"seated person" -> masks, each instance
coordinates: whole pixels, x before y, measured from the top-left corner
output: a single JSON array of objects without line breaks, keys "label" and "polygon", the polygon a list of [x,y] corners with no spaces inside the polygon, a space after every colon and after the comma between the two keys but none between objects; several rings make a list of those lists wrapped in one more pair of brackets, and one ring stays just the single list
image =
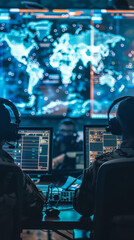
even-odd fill
[{"label": "seated person", "polygon": [[120,147],[112,152],[106,153],[96,158],[94,162],[89,166],[89,168],[84,171],[83,179],[80,188],[75,191],[75,194],[73,202],[74,209],[83,215],[92,215],[94,212],[95,195],[96,179],[98,170],[101,165],[105,162],[110,160],[127,158],[134,157],[134,97],[129,97],[124,100],[121,101],[118,107],[116,114],[116,119],[118,123],[117,125],[120,127],[122,135],[122,142]]},{"label": "seated person", "polygon": [[83,142],[80,140],[81,141],[76,140],[78,139],[78,134],[76,130],[75,124],[71,119],[67,118],[67,119],[62,120],[59,125],[59,129],[54,140],[53,149],[53,155],[52,168],[55,169],[75,169],[75,157],[67,156],[67,153],[71,152],[75,152],[82,151],[83,146]]},{"label": "seated person", "polygon": [[[34,217],[38,218],[42,217],[42,211],[45,199],[45,198],[41,192],[40,193],[36,186],[32,181],[31,178],[27,175],[23,174],[23,199],[23,218],[32,217],[34,214]],[[3,145],[7,142],[9,141],[10,135],[10,131],[8,134],[10,123],[11,125],[11,118],[8,110],[3,103],[0,102],[0,162],[2,163],[4,162],[9,163],[15,165],[14,160],[7,152],[3,150]],[[17,141],[18,132],[15,132],[16,139]]]}]

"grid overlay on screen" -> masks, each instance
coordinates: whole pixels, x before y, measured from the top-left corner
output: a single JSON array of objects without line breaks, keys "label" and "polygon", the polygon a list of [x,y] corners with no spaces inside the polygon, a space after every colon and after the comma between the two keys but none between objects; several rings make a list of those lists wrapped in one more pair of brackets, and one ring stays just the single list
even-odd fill
[{"label": "grid overlay on screen", "polygon": [[118,148],[121,143],[121,138],[120,136],[116,136],[106,132],[105,127],[106,126],[94,126],[86,125],[88,126],[84,126],[84,151],[85,167],[88,167],[95,159],[97,157],[104,153],[113,151],[114,149]]},{"label": "grid overlay on screen", "polygon": [[12,149],[11,149],[6,145],[4,148],[13,158],[16,164],[24,171],[33,172],[31,171],[40,172],[49,172],[51,165],[52,137],[52,129],[30,129],[26,128],[28,129],[21,129],[19,130],[19,134],[21,134],[21,137],[19,141],[18,148]]}]

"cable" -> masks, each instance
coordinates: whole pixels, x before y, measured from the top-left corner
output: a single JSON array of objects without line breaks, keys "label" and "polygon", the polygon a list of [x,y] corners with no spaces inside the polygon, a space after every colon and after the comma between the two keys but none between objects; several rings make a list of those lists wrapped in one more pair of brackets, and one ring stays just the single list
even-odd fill
[{"label": "cable", "polygon": [[[58,208],[58,204],[59,204],[60,199],[61,198],[57,199],[56,206],[56,208]],[[57,187],[57,186],[53,184],[53,187],[57,188],[58,192],[58,198],[59,196],[59,187]]]},{"label": "cable", "polygon": [[47,208],[49,201],[49,195],[50,187],[50,183],[48,186],[48,190],[46,194],[46,203],[45,201],[46,205],[45,203],[46,207],[46,211],[47,209]]},{"label": "cable", "polygon": [[[56,187],[58,190],[58,197],[59,195],[59,190],[57,186],[56,186],[52,183],[51,182],[48,186],[48,190],[46,194],[46,205],[45,203],[46,207],[46,211],[48,206],[48,205],[50,202],[50,201],[53,197],[52,193],[53,195],[53,187]],[[59,202],[59,199],[58,200]],[[58,202],[57,203],[58,205]],[[52,204],[51,205],[52,207]]]}]

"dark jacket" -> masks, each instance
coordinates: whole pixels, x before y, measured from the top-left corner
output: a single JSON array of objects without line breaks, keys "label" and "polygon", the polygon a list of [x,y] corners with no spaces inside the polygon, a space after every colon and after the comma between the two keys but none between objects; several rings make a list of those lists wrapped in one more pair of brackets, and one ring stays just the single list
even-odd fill
[{"label": "dark jacket", "polygon": [[120,148],[110,153],[106,153],[96,158],[94,162],[89,166],[89,168],[84,171],[82,183],[79,189],[76,190],[73,202],[74,209],[83,215],[91,215],[94,213],[95,193],[96,181],[97,173],[99,168],[103,163],[107,161],[116,159],[129,158],[134,157],[134,141],[125,141],[121,144]]},{"label": "dark jacket", "polygon": [[[23,218],[25,218],[35,216],[40,218],[42,215],[42,211],[44,204],[45,200],[45,196],[40,192],[39,191],[36,186],[33,182],[29,176],[23,173],[23,209]],[[13,165],[15,164],[13,158],[5,151],[1,148],[0,149],[0,162],[12,163]]]}]

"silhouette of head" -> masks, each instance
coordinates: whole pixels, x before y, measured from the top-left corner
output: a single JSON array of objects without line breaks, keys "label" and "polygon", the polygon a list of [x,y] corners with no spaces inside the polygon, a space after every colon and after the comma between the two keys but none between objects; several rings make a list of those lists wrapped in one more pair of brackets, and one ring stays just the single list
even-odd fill
[{"label": "silhouette of head", "polygon": [[70,119],[68,118],[66,119],[65,119],[60,122],[59,129],[59,137],[60,141],[64,142],[65,143],[71,143],[71,142],[76,140],[77,136],[77,134],[74,122]]},{"label": "silhouette of head", "polygon": [[4,129],[6,130],[8,127],[11,121],[10,113],[9,112],[7,108],[2,104],[0,104],[0,141],[4,140],[4,135],[2,136]]},{"label": "silhouette of head", "polygon": [[129,137],[134,138],[134,97],[129,97],[124,100],[122,100],[119,104],[116,115],[116,119],[117,118],[119,122],[121,127],[122,133],[123,136],[129,138]]},{"label": "silhouette of head", "polygon": [[[10,101],[6,99],[2,98],[0,98],[0,141],[13,141],[17,142],[20,137],[20,135],[18,133],[19,126],[20,120],[20,115],[15,105]],[[8,110],[8,106],[11,109],[14,115],[15,119],[15,123],[12,123],[11,121],[10,112]]]}]

